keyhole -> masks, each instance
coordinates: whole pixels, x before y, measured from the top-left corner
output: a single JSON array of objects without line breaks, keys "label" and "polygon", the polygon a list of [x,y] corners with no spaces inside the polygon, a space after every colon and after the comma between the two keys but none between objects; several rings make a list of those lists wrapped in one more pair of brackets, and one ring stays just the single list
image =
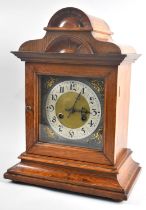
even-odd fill
[{"label": "keyhole", "polygon": [[64,118],[64,115],[61,113],[59,113],[58,116],[61,120],[62,119]]}]

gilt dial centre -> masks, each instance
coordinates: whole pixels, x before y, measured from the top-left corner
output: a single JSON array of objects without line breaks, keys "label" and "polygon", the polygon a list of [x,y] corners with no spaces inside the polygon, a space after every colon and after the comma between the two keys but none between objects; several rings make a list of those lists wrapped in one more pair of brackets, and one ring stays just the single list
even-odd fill
[{"label": "gilt dial centre", "polygon": [[[77,101],[76,101],[77,97],[78,97],[78,93],[74,92],[67,92],[60,96],[56,103],[55,110],[58,117],[58,119],[60,122],[60,123],[69,128],[76,129],[74,128],[78,128],[82,126],[86,123],[86,120],[88,120],[90,112],[89,104],[88,103],[84,96],[80,95],[80,96]],[[63,116],[65,117],[60,117]],[[72,106],[74,105],[74,107]]]}]

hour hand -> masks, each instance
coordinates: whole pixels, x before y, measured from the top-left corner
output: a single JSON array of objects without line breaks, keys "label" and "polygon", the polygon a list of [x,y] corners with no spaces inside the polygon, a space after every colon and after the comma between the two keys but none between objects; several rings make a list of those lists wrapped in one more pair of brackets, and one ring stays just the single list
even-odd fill
[{"label": "hour hand", "polygon": [[72,107],[70,108],[66,108],[65,111],[71,112],[72,111]]},{"label": "hour hand", "polygon": [[90,115],[90,113],[86,108],[83,107],[80,109],[73,108],[75,109],[69,108],[65,109],[65,111],[72,112],[70,111],[74,112],[78,112],[88,114],[89,113]]},{"label": "hour hand", "polygon": [[83,108],[79,111],[83,114],[90,114],[90,110],[89,112],[86,108],[82,107]]}]

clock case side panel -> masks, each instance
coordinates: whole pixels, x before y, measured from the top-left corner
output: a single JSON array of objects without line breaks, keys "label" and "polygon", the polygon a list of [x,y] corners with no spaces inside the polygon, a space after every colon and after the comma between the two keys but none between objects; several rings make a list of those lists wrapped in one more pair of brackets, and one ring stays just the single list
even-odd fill
[{"label": "clock case side panel", "polygon": [[[115,112],[116,97],[115,99],[116,91],[116,78],[117,71],[115,67],[99,66],[88,66],[66,65],[60,64],[62,65],[52,64],[43,64],[35,63],[31,64],[26,62],[26,106],[32,105],[32,110],[26,112],[26,117],[27,131],[26,129],[27,137],[27,148],[26,152],[29,153],[41,155],[52,156],[62,158],[91,162],[103,164],[112,165],[114,158],[114,145],[115,123],[115,114],[112,113]],[[50,144],[38,142],[38,136],[39,106],[38,93],[39,89],[38,87],[39,83],[38,76],[41,75],[54,75],[86,77],[91,77],[92,74],[95,77],[100,77],[105,78],[105,103],[104,107],[105,117],[104,122],[105,120],[104,126],[105,130],[104,131],[104,151],[102,152],[95,149],[91,149],[72,146],[67,146],[56,144]],[[29,82],[31,77],[31,82],[27,83],[27,79]],[[31,96],[29,95],[31,91]]]},{"label": "clock case side panel", "polygon": [[116,114],[116,125],[115,144],[115,161],[116,161],[121,158],[120,157],[123,152],[126,151],[127,145],[128,127],[128,121],[129,109],[130,91],[131,72],[131,64],[127,62],[122,62],[121,65],[118,66],[117,85],[117,95]]},{"label": "clock case side panel", "polygon": [[[26,151],[28,151],[36,143],[36,139],[38,139],[38,131],[39,115],[38,110],[36,104],[38,104],[38,84],[36,74],[34,74],[32,65],[27,64],[26,62],[25,67],[25,115],[26,121],[25,119],[26,129]],[[28,65],[30,66],[28,67],[27,67]]]}]

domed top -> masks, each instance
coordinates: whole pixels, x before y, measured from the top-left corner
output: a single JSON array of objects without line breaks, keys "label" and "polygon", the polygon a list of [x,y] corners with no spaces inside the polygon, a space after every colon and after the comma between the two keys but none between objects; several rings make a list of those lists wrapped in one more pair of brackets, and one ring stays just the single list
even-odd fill
[{"label": "domed top", "polygon": [[89,16],[79,9],[71,7],[67,7],[60,10],[55,13],[50,20],[47,27],[45,29],[46,31],[53,30],[85,30],[92,31],[92,33],[95,39],[101,40],[103,41],[107,41],[111,40],[111,35],[112,33],[108,25],[104,20],[91,16]]},{"label": "domed top", "polygon": [[58,25],[58,27],[71,28],[80,28],[84,26],[82,25],[81,21],[79,21],[77,17],[67,17],[65,18],[61,21],[60,22]]},{"label": "domed top", "polygon": [[21,45],[18,52],[12,52],[22,60],[33,62],[58,63],[67,64],[71,64],[110,65],[119,65],[125,58],[125,61],[131,63],[135,61],[138,57],[133,48],[129,47],[121,46],[112,41],[111,36],[112,33],[108,25],[104,20],[90,16],[89,16],[80,10],[76,8],[68,7],[69,8],[64,8],[55,13],[50,20],[47,27],[45,29],[47,32],[42,39],[31,40],[26,42]]},{"label": "domed top", "polygon": [[70,7],[66,7],[68,8],[64,8],[58,11],[53,15],[48,24],[48,27],[52,27],[67,28],[83,28],[92,30],[92,27],[89,19],[87,15],[82,11],[76,8]]}]

